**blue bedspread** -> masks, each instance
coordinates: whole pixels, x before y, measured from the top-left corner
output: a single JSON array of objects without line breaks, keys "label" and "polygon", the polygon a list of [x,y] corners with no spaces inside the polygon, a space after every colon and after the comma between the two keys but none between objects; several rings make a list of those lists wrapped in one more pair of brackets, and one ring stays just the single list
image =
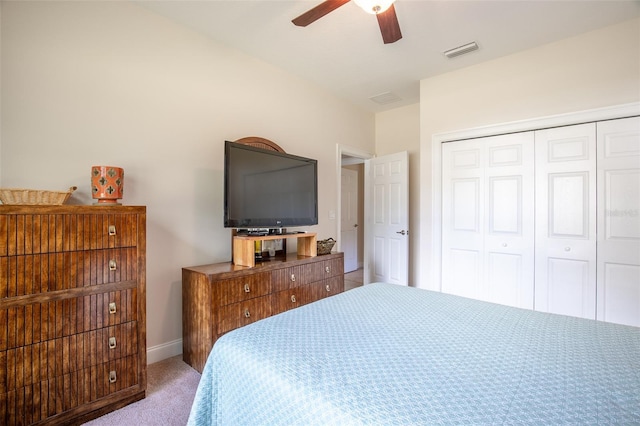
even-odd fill
[{"label": "blue bedspread", "polygon": [[266,319],[226,334],[217,341],[205,366],[189,420],[189,425],[387,425],[440,424],[640,424],[640,328],[518,309],[429,291],[378,283],[359,288]]}]

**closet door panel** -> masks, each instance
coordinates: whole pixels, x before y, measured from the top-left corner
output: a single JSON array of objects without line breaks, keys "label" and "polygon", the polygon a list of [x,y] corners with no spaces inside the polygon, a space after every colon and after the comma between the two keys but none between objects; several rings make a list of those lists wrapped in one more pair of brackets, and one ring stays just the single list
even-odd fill
[{"label": "closet door panel", "polygon": [[[499,252],[487,251],[487,300],[506,305],[520,306],[529,294],[522,294],[523,278],[523,256],[519,254],[508,254]],[[531,295],[528,299],[533,299]]]},{"label": "closet door panel", "polygon": [[533,133],[525,132],[450,143],[443,145],[443,292],[514,306],[529,308],[533,306]]},{"label": "closet door panel", "polygon": [[535,268],[535,310],[595,319],[596,255],[596,140],[595,123],[535,131],[536,152],[535,177],[536,209]]},{"label": "closet door panel", "polygon": [[549,238],[589,239],[589,195],[589,172],[577,172],[575,173],[553,173],[548,175],[548,197],[547,201],[548,213],[548,234]]},{"label": "closet door panel", "polygon": [[446,293],[477,299],[481,299],[481,281],[482,275],[481,270],[483,253],[480,249],[476,250],[450,248],[447,253],[447,261],[445,265],[447,266],[447,275],[443,276],[442,291]]},{"label": "closet door panel", "polygon": [[603,267],[598,284],[598,319],[604,321],[636,326],[640,326],[640,266],[629,264],[622,264],[602,261]]},{"label": "closet door panel", "polygon": [[566,256],[562,257],[553,257],[549,256],[547,260],[548,283],[547,298],[545,301],[548,312],[561,312],[565,315],[580,317],[584,317],[593,312],[593,287],[590,272],[590,264],[588,261],[571,259]]},{"label": "closet door panel", "polygon": [[482,201],[484,192],[483,171],[482,167],[483,157],[482,145],[475,141],[461,141],[443,145],[443,178],[443,206],[442,291],[451,294],[478,299],[482,298],[481,290],[483,271],[483,255],[484,233],[482,225],[484,218]]},{"label": "closet door panel", "polygon": [[640,117],[635,117],[597,123],[598,144],[598,249],[597,318],[605,321],[640,326]]},{"label": "closet door panel", "polygon": [[485,180],[486,192],[484,204],[486,213],[484,246],[485,256],[484,299],[492,302],[529,309],[533,309],[534,227],[534,141],[532,131],[514,134],[486,138],[486,153]]}]

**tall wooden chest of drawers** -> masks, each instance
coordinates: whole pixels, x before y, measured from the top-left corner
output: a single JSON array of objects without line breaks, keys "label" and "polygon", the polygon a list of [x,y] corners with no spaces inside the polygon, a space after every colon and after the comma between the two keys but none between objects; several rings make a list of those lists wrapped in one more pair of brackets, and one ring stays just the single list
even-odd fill
[{"label": "tall wooden chest of drawers", "polygon": [[16,206],[0,205],[0,425],[42,424],[79,424],[145,397],[146,386],[146,357],[145,292],[146,208],[127,206]]},{"label": "tall wooden chest of drawers", "polygon": [[232,330],[270,316],[344,291],[344,257],[342,252],[328,255],[309,257],[290,254],[285,258],[262,262],[253,267],[240,266],[227,262],[183,268],[182,272],[183,360],[201,373],[207,358],[217,338]]}]

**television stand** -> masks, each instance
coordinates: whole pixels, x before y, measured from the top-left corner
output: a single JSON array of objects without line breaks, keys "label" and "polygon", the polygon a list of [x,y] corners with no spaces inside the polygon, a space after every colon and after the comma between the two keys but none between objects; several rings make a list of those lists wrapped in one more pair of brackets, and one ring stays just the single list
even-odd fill
[{"label": "television stand", "polygon": [[288,239],[293,238],[297,239],[297,252],[298,256],[315,257],[317,254],[317,240],[316,233],[304,232],[266,235],[237,235],[233,236],[233,264],[251,267],[255,267],[255,241],[265,241],[286,238]]}]

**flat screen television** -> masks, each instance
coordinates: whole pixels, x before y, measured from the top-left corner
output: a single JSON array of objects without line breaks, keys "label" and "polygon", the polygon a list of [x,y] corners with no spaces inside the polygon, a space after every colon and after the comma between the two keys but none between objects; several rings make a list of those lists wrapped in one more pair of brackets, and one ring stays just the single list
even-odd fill
[{"label": "flat screen television", "polygon": [[316,225],[318,221],[317,182],[317,160],[274,151],[266,150],[243,144],[225,141],[224,183],[224,226],[228,228],[252,229],[259,228],[280,229],[284,227],[290,227]]}]

